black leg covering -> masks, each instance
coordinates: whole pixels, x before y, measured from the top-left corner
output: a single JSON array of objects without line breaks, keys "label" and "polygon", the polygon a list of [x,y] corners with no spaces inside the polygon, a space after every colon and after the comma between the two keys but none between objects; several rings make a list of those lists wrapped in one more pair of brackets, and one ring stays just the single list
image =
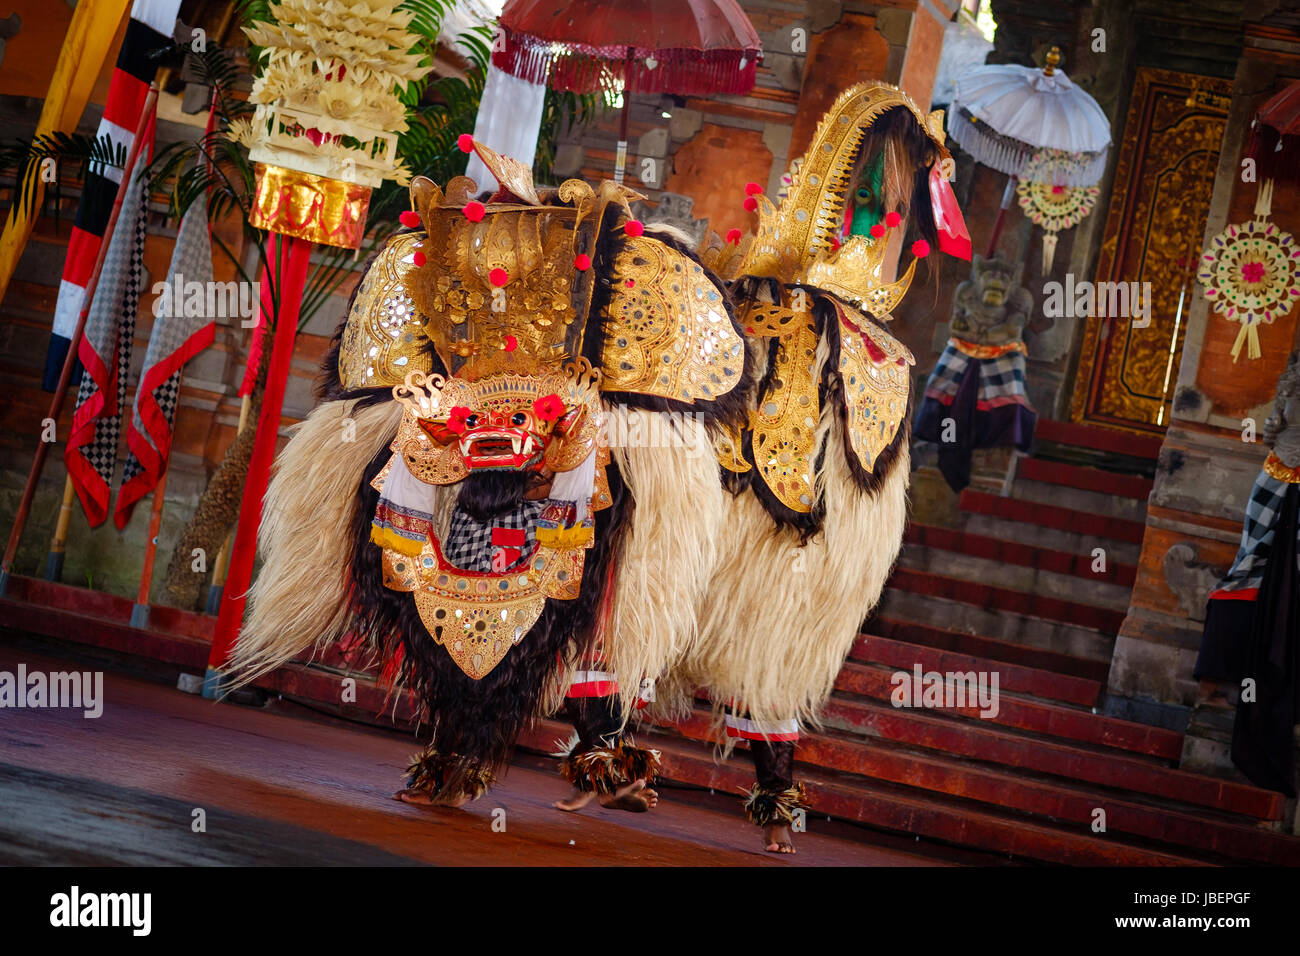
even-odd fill
[{"label": "black leg covering", "polygon": [[749,743],[758,785],[765,790],[778,791],[789,789],[794,785],[793,776],[795,741],[767,741],[751,740]]},{"label": "black leg covering", "polygon": [[791,825],[797,811],[805,806],[805,794],[803,784],[794,782],[793,773],[795,741],[749,740],[749,746],[755,767],[757,783],[747,796],[744,807],[747,818],[758,826],[767,826],[773,824]]}]

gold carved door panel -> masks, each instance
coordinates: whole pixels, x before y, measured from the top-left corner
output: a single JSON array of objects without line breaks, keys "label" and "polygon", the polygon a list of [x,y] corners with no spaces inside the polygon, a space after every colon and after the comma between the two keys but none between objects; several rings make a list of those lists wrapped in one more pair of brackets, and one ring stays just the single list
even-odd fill
[{"label": "gold carved door panel", "polygon": [[1096,307],[1087,319],[1071,408],[1071,420],[1161,434],[1167,425],[1189,308],[1199,289],[1194,278],[1213,190],[1231,82],[1164,70],[1139,69],[1121,141],[1096,276],[1096,303],[1106,299],[1104,283],[1123,283],[1143,298],[1147,317],[1104,315],[1108,309]]}]

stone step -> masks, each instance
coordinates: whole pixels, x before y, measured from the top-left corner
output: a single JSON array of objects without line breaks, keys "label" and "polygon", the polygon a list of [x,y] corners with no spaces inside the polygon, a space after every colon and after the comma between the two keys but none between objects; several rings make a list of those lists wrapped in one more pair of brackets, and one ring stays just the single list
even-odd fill
[{"label": "stone step", "polygon": [[1237,782],[1174,769],[1148,757],[1089,747],[1078,743],[1040,737],[989,726],[988,722],[949,718],[913,708],[898,708],[868,701],[837,698],[827,704],[827,714],[855,734],[892,741],[899,744],[1035,774],[1157,797],[1264,821],[1281,820],[1286,797],[1281,794]]},{"label": "stone step", "polygon": [[1103,548],[1108,565],[1117,564],[1135,567],[1139,560],[1141,548],[1139,544],[1104,538],[1095,533],[1075,533],[1005,518],[990,514],[959,512],[960,531],[1033,547],[1053,550],[1072,555],[1087,555],[1090,561],[1095,548]]},{"label": "stone step", "polygon": [[1038,569],[1060,575],[1071,575],[1087,581],[1113,584],[1130,591],[1136,577],[1136,566],[1108,559],[1104,571],[1094,571],[1092,550],[1073,552],[1034,545],[947,527],[911,523],[905,528],[904,543],[955,552],[996,562]]},{"label": "stone step", "polygon": [[1066,674],[1105,684],[1109,671],[1109,660],[1102,661],[1069,655],[987,636],[886,617],[874,613],[863,630],[869,633],[900,641],[1043,670]]},{"label": "stone step", "polygon": [[[1027,477],[1023,466],[1032,461],[1040,465],[1058,465],[1059,463],[1022,458],[1008,496],[1023,502],[1067,508],[1109,518],[1145,522],[1146,500]],[[1080,471],[1095,471],[1102,475],[1114,474],[1098,469],[1091,469],[1067,465],[1059,465],[1064,468],[1076,468]],[[1029,471],[1033,473],[1037,470],[1031,467]]]},{"label": "stone step", "polygon": [[1142,476],[1114,472],[1098,468],[1076,465],[1032,457],[1019,459],[1017,475],[1025,480],[1101,494],[1111,498],[1126,498],[1145,504],[1153,487],[1153,480]]},{"label": "stone step", "polygon": [[[1115,639],[1113,635],[1070,624],[974,606],[961,601],[894,587],[886,587],[876,613],[894,620],[907,620],[930,628],[959,629],[972,634],[1096,662],[1100,666],[1109,666]],[[903,569],[901,573],[910,575],[919,573]]]},{"label": "stone step", "polygon": [[1099,631],[1112,636],[1118,633],[1125,617],[1125,610],[1098,606],[991,584],[981,581],[905,567],[895,568],[887,584],[889,591],[900,590],[971,605],[979,609],[1001,611],[1013,616],[1026,617]]},{"label": "stone step", "polygon": [[1089,708],[1096,705],[1104,688],[1103,683],[1070,675],[892,639],[863,633],[857,638],[850,652],[851,659],[863,663],[881,665],[911,673],[915,665],[920,664],[924,671],[957,672],[977,671],[981,672],[998,671],[1001,690]]},{"label": "stone step", "polygon": [[1018,564],[976,554],[956,546],[938,548],[906,542],[898,558],[900,567],[976,582],[986,583],[1040,596],[1093,605],[1118,611],[1127,611],[1132,587],[1106,582],[1096,575],[1090,578],[1070,573],[1063,574],[1031,565]]},{"label": "stone step", "polygon": [[1103,514],[1000,496],[968,489],[962,492],[960,503],[962,510],[1079,535],[1089,535],[1140,546],[1146,528],[1142,521],[1112,518]]},{"label": "stone step", "polygon": [[[942,674],[996,671],[1000,677],[996,714],[984,718],[976,704],[960,707],[933,708],[946,715],[986,721],[990,724],[1105,748],[1176,762],[1182,754],[1183,735],[1175,731],[1102,715],[1008,690],[1011,679],[994,661],[980,667],[961,670],[955,667],[923,668],[926,672],[938,671]],[[898,685],[893,676],[901,672],[913,675],[913,667],[860,663],[851,660],[844,667],[834,684],[837,691],[891,704]]]},{"label": "stone step", "polygon": [[[1104,788],[1090,788],[1005,771],[939,755],[912,751],[886,742],[850,740],[833,734],[801,736],[798,752],[800,761],[915,789],[957,797],[1058,822],[1103,841],[1130,835],[1200,852],[1276,865],[1300,864],[1300,839],[1191,809],[1181,809],[1113,792]],[[1092,828],[1098,809],[1105,811],[1105,833],[1094,834]]]},{"label": "stone step", "polygon": [[1035,426],[1035,441],[1079,447],[1154,462],[1158,457],[1164,439],[1154,435],[1144,435],[1125,430],[1040,418]]}]

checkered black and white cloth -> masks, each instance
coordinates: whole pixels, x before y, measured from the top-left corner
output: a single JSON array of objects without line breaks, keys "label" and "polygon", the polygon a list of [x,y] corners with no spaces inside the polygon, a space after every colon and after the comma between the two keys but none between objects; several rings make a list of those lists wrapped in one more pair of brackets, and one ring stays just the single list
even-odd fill
[{"label": "checkered black and white cloth", "polygon": [[453,565],[462,570],[486,573],[494,572],[493,558],[498,546],[493,540],[493,532],[498,530],[524,531],[524,539],[518,559],[502,570],[510,571],[525,565],[531,556],[536,540],[537,523],[545,507],[546,502],[523,500],[515,509],[497,516],[488,522],[481,522],[459,508],[453,512],[449,531],[443,543],[443,554]]},{"label": "checkered black and white cloth", "polygon": [[976,408],[983,410],[1013,403],[1030,406],[1025,387],[1025,354],[1016,350],[992,359],[975,359],[958,350],[950,341],[938,361],[927,382],[925,396],[946,405],[951,404],[971,362],[977,362],[980,378]]},{"label": "checkered black and white cloth", "polygon": [[1246,508],[1240,547],[1232,566],[1214,593],[1225,591],[1233,592],[1248,589],[1257,589],[1261,586],[1275,533],[1275,525],[1282,508],[1284,498],[1291,485],[1270,475],[1261,469],[1252,489]]},{"label": "checkered black and white cloth", "polygon": [[66,467],[82,502],[90,526],[98,526],[107,516],[111,484],[117,461],[121,414],[125,404],[137,313],[145,275],[143,258],[149,178],[146,171],[133,178],[124,196],[119,221],[106,252],[95,294],[89,310],[79,353],[84,369],[65,456]]}]

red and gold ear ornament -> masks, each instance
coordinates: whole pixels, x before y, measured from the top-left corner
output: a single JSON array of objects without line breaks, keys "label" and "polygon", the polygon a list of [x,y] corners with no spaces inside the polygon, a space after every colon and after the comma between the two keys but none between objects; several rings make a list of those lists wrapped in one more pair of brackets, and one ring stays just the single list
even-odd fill
[{"label": "red and gold ear ornament", "polygon": [[560,417],[556,419],[553,428],[553,434],[567,437],[576,432],[584,417],[586,410],[585,406],[579,404],[568,408]]},{"label": "red and gold ear ornament", "polygon": [[419,424],[427,434],[440,444],[447,445],[452,443],[467,430],[467,419],[470,413],[470,409],[464,406],[457,406],[452,409],[450,414],[445,422],[434,420],[419,419]]}]

